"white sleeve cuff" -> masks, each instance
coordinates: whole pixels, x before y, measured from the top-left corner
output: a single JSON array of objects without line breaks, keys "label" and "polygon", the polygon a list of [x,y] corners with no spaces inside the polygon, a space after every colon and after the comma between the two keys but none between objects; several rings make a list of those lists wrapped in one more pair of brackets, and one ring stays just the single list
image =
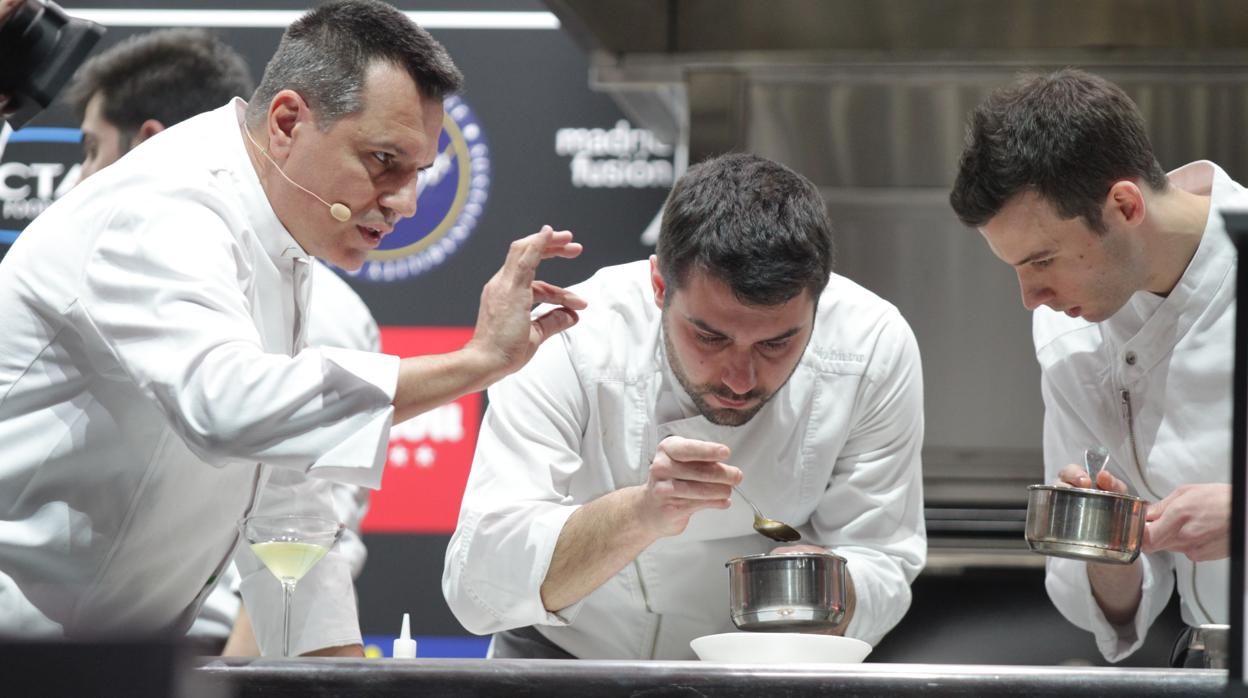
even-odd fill
[{"label": "white sleeve cuff", "polygon": [[[566,521],[580,507],[568,505],[555,505],[528,520],[522,541],[489,541],[492,523],[500,529],[515,530],[515,523],[509,521],[500,523],[483,520],[480,513],[462,518],[450,550],[447,573],[444,577],[444,593],[461,623],[472,632],[482,634],[531,625],[563,626],[573,622],[582,606],[580,602],[554,612],[547,612],[541,598],[541,591],[559,536]],[[500,555],[496,552],[501,549],[509,550]]]},{"label": "white sleeve cuff", "polygon": [[1118,662],[1135,652],[1145,641],[1148,629],[1164,608],[1173,589],[1173,580],[1166,569],[1159,570],[1152,556],[1142,554],[1140,558],[1142,566],[1142,595],[1133,622],[1117,627],[1109,622],[1093,596],[1087,573],[1087,562],[1061,558],[1051,558],[1047,561],[1046,588],[1057,609],[1073,624],[1093,633],[1098,648],[1108,662]]},{"label": "white sleeve cuff", "polygon": [[318,347],[323,358],[332,362],[342,369],[375,386],[386,394],[388,400],[393,401],[397,388],[400,358],[396,356],[334,347]]},{"label": "white sleeve cuff", "polygon": [[[347,437],[319,458],[308,470],[310,475],[346,484],[376,489],[380,487],[389,441],[390,428],[393,424],[394,410],[392,406],[368,417]],[[395,356],[328,347],[319,348],[324,358],[346,371],[375,386],[385,394],[388,401],[392,402],[396,391],[400,359]]]}]

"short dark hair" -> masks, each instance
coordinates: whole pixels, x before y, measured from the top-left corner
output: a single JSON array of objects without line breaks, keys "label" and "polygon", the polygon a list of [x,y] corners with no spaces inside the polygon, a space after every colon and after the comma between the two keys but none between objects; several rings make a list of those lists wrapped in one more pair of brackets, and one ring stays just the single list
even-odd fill
[{"label": "short dark hair", "polygon": [[1102,78],[1080,70],[1066,69],[1046,75],[1028,77],[995,91],[973,111],[950,202],[962,223],[976,228],[986,224],[1014,196],[1031,190],[1050,203],[1063,218],[1082,217],[1091,229],[1102,234],[1106,229],[1101,213],[1108,190],[1117,180],[1138,178],[1156,191],[1165,191],[1169,183],[1155,156],[1137,105],[1118,87]]},{"label": "short dark hair", "polygon": [[65,96],[81,121],[89,101],[97,94],[101,95],[102,116],[120,131],[123,143],[129,143],[147,119],[157,119],[167,128],[195,115],[221,106],[235,96],[244,97],[251,93],[254,86],[247,63],[238,53],[213,35],[203,30],[167,29],[133,36],[87,61],[78,72]]},{"label": "short dark hair", "polygon": [[386,61],[406,70],[423,96],[439,100],[462,89],[463,77],[442,45],[403,13],[388,4],[374,0],[340,0],[322,5],[302,16],[288,27],[249,104],[246,121],[254,128],[261,123],[273,98],[282,90],[289,89],[299,93],[316,112],[318,128],[327,129],[343,117],[363,109],[362,95],[367,71],[375,62]]},{"label": "short dark hair", "polygon": [[690,272],[696,270],[729,284],[738,300],[748,305],[773,306],[787,301],[808,289],[816,302],[829,280],[833,259],[832,231],[824,202],[810,181],[779,163],[751,154],[726,154],[706,160],[690,168],[674,185],[663,210],[657,253],[661,275],[672,292],[684,286]]}]

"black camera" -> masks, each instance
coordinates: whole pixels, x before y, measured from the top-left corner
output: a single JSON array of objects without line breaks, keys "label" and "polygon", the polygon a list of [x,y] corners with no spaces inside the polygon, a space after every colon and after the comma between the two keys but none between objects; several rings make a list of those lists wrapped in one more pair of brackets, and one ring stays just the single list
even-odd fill
[{"label": "black camera", "polygon": [[54,2],[43,0],[24,0],[0,27],[0,92],[11,96],[7,109],[13,112],[5,117],[13,129],[18,129],[49,105],[85,59],[103,34],[105,28],[93,22],[70,17]]}]

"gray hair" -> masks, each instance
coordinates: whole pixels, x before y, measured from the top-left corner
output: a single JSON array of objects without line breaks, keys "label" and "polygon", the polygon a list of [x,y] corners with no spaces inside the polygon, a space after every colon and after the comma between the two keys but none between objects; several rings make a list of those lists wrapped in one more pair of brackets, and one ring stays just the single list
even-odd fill
[{"label": "gray hair", "polygon": [[362,92],[367,70],[376,62],[387,62],[406,70],[423,96],[439,100],[462,89],[463,77],[442,45],[397,9],[378,0],[339,0],[318,7],[291,24],[284,34],[248,106],[246,118],[249,127],[257,127],[263,122],[272,99],[283,90],[294,90],[309,103],[317,117],[317,126],[325,130],[343,117],[363,110]]}]

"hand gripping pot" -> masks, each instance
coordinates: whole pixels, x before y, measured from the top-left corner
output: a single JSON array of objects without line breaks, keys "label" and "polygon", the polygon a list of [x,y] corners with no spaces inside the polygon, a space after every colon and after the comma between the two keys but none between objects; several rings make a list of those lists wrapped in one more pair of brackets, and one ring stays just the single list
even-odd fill
[{"label": "hand gripping pot", "polygon": [[786,632],[832,628],[840,623],[845,615],[847,582],[845,558],[829,553],[803,553],[757,554],[734,558],[726,563],[729,574],[731,619],[736,627],[745,631],[765,631]]},{"label": "hand gripping pot", "polygon": [[1029,487],[1025,537],[1030,549],[1040,554],[1099,562],[1129,564],[1138,557],[1142,544],[1147,503],[1138,497],[1101,490],[1047,485],[1034,485]]}]

